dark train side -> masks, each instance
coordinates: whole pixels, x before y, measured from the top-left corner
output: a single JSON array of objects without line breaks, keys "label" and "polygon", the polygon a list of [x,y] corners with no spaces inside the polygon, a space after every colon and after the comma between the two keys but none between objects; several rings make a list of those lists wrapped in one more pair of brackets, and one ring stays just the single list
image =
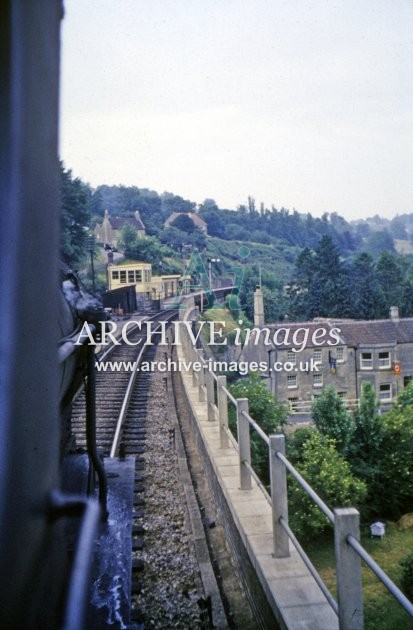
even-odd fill
[{"label": "dark train side", "polygon": [[[62,628],[79,630],[84,625],[82,614],[86,571],[79,560],[91,544],[90,532],[102,516],[97,501],[87,496],[73,496],[62,491],[62,472],[65,455],[71,446],[70,421],[71,400],[87,366],[85,353],[69,353],[70,341],[82,318],[93,318],[93,312],[82,312],[78,304],[69,304],[64,286],[81,295],[81,291],[68,271],[59,267],[59,214],[58,121],[60,30],[63,8],[60,0],[4,0],[0,5],[1,112],[0,195],[0,326],[0,626],[6,628]],[[73,524],[69,546],[68,525]]]}]

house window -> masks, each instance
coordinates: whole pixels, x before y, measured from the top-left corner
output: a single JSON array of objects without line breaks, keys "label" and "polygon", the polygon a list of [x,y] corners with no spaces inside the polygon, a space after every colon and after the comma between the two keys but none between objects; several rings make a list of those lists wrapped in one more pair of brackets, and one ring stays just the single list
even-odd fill
[{"label": "house window", "polygon": [[342,347],[338,347],[336,350],[336,358],[337,362],[343,362],[344,360],[344,348]]},{"label": "house window", "polygon": [[323,374],[316,373],[318,374],[313,374],[313,387],[322,387],[323,385]]},{"label": "house window", "polygon": [[119,280],[119,271],[113,271],[112,274],[112,279],[115,280]]},{"label": "house window", "polygon": [[346,396],[346,392],[337,392],[338,397],[342,399],[343,400],[344,400]]},{"label": "house window", "polygon": [[120,283],[125,284],[126,282],[126,270],[124,271],[120,271]]},{"label": "house window", "polygon": [[313,355],[314,361],[321,362],[322,360],[322,350],[320,349],[316,349],[313,351]]},{"label": "house window", "polygon": [[391,367],[391,363],[390,354],[389,352],[379,352],[379,368],[383,369]]},{"label": "house window", "polygon": [[287,361],[293,364],[297,363],[296,362],[296,353],[291,350],[289,350],[287,354]]},{"label": "house window", "polygon": [[297,375],[293,374],[295,375],[287,375],[287,388],[297,388]]},{"label": "house window", "polygon": [[361,369],[373,369],[373,362],[372,353],[370,352],[362,352],[361,355],[360,365]]},{"label": "house window", "polygon": [[142,281],[142,272],[141,270],[137,270],[136,273],[136,281],[137,283],[141,283]]},{"label": "house window", "polygon": [[134,283],[135,279],[135,272],[133,271],[128,271],[128,283]]},{"label": "house window", "polygon": [[381,384],[379,387],[379,400],[384,402],[387,401],[391,401],[392,397],[391,383],[387,383],[385,384]]}]

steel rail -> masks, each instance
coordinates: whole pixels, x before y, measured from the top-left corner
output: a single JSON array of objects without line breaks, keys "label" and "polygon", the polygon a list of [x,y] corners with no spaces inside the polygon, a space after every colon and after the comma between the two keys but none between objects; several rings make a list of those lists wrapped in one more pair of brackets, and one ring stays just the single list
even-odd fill
[{"label": "steel rail", "polygon": [[268,436],[256,422],[246,411],[241,411],[241,415],[247,419],[249,423],[255,430],[265,443],[269,446],[270,441]]},{"label": "steel rail", "polygon": [[367,552],[358,540],[356,540],[352,535],[348,535],[346,541],[367,565],[370,569],[389,591],[402,607],[413,617],[413,603],[408,600],[408,599]]},{"label": "steel rail", "polygon": [[266,488],[253,468],[250,463],[245,460],[243,460],[243,466],[244,464],[254,479],[259,489],[260,489],[264,496],[270,506],[272,506],[272,501],[271,497]]},{"label": "steel rail", "polygon": [[[119,347],[116,343],[112,343],[100,356],[98,352],[98,361],[102,361],[111,353],[112,353],[115,348]],[[139,321],[150,321],[154,319],[158,316],[159,316],[159,313],[146,317]],[[138,326],[136,323],[135,326],[131,327],[130,330],[132,333]]]},{"label": "steel rail", "polygon": [[338,605],[323,581],[317,570],[314,566],[302,547],[292,531],[283,517],[280,517],[279,521],[281,525],[296,549],[298,553],[310,572],[325,596],[328,602],[336,614],[338,615]]},{"label": "steel rail", "polygon": [[[135,361],[136,363],[136,367],[132,373],[130,378],[128,384],[116,425],[115,435],[112,444],[110,453],[110,457],[115,457],[117,453],[119,445],[121,433],[130,400],[135,382],[138,372],[138,368],[142,361],[143,355],[149,344],[145,343],[141,348],[139,353]],[[156,332],[161,325],[161,321],[170,321],[176,314],[176,310],[164,320],[161,320],[158,325],[152,332]]]},{"label": "steel rail", "polygon": [[237,400],[236,400],[225,386],[221,386],[222,391],[226,394],[227,398],[236,406],[237,406]]},{"label": "steel rail", "polygon": [[321,510],[327,517],[331,523],[334,523],[334,514],[312,488],[304,479],[300,474],[283,454],[277,451],[276,455],[284,464],[289,471],[293,476],[300,484],[313,501],[316,503]]}]

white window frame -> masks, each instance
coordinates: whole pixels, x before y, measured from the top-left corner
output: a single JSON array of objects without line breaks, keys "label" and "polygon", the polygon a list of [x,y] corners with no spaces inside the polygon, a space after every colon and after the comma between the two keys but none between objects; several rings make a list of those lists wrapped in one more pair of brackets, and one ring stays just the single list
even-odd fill
[{"label": "white window frame", "polygon": [[314,388],[318,388],[323,387],[323,374],[321,373],[315,373],[317,374],[313,374],[313,386]]},{"label": "white window frame", "polygon": [[[360,357],[360,369],[363,370],[373,370],[373,354],[370,350],[370,352],[361,352]],[[370,355],[370,359],[363,359],[364,354],[365,355]],[[368,363],[366,366],[366,362]]]},{"label": "white window frame", "polygon": [[[336,359],[337,363],[343,363],[344,361],[344,347],[337,347],[336,350]],[[341,356],[338,355],[342,354],[341,355]]]},{"label": "white window frame", "polygon": [[[382,402],[391,402],[392,400],[392,384],[390,383],[381,383],[379,386],[379,401]],[[383,397],[382,392],[381,387],[385,387],[389,389],[384,390],[384,395]],[[388,396],[386,395],[387,393],[388,391]]]},{"label": "white window frame", "polygon": [[313,352],[313,357],[314,361],[321,362],[322,362],[322,349],[314,349]]},{"label": "white window frame", "polygon": [[[383,351],[378,353],[378,359],[379,369],[389,369],[391,366],[391,356],[389,351]],[[387,355],[387,359],[380,358],[380,355]]]},{"label": "white window frame", "polygon": [[288,350],[287,353],[287,362],[291,363],[295,365],[296,363],[296,353],[291,350]]},{"label": "white window frame", "polygon": [[295,374],[288,374],[287,377],[287,388],[290,389],[297,389],[298,387],[297,379],[297,375]]}]

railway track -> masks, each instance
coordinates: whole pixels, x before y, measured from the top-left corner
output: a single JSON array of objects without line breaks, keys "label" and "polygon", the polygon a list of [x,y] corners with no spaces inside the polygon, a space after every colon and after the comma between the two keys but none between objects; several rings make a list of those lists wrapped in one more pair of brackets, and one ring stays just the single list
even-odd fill
[{"label": "railway track", "polygon": [[[96,437],[97,447],[101,456],[105,457],[115,453],[121,441],[126,442],[121,437],[123,429],[130,431],[130,416],[127,428],[123,426],[124,417],[129,402],[125,397],[133,394],[133,408],[145,415],[145,393],[151,375],[146,372],[138,373],[128,392],[128,387],[131,382],[131,377],[135,375],[132,371],[121,370],[96,371],[95,379],[96,401]],[[150,361],[153,357],[157,342],[157,337],[153,339],[154,346],[142,345],[147,333],[136,327],[128,332],[128,339],[134,344],[141,340],[139,345],[128,345],[124,343],[118,346],[114,345],[110,346],[101,356],[97,356],[97,361],[109,360],[117,363],[142,362],[143,358]],[[85,393],[83,388],[74,400],[72,410],[72,430],[76,440],[76,444],[79,449],[86,449],[86,412]],[[147,319],[156,322],[173,320],[175,313],[161,315],[158,314]],[[137,396],[141,396],[141,405],[137,400]]]},{"label": "railway track", "polygon": [[[133,554],[132,569],[131,597],[138,596],[141,591],[141,575],[145,565],[139,553],[144,547],[145,491],[145,443],[147,431],[147,412],[150,381],[153,373],[146,371],[111,370],[95,372],[96,429],[96,445],[100,457],[135,456],[135,470],[132,521],[132,550]],[[152,345],[145,344],[146,330],[141,330],[137,327],[128,331],[128,338],[134,345],[113,345],[96,360],[102,361],[109,360],[113,362],[135,362],[139,365],[144,361],[153,361],[156,353],[159,337],[155,334]],[[77,450],[86,450],[87,443],[86,428],[86,404],[85,393],[82,389],[74,400],[72,410],[72,430],[76,440]],[[171,321],[177,315],[175,311],[155,315],[149,318],[153,322],[152,329],[156,331],[161,321]]]}]

